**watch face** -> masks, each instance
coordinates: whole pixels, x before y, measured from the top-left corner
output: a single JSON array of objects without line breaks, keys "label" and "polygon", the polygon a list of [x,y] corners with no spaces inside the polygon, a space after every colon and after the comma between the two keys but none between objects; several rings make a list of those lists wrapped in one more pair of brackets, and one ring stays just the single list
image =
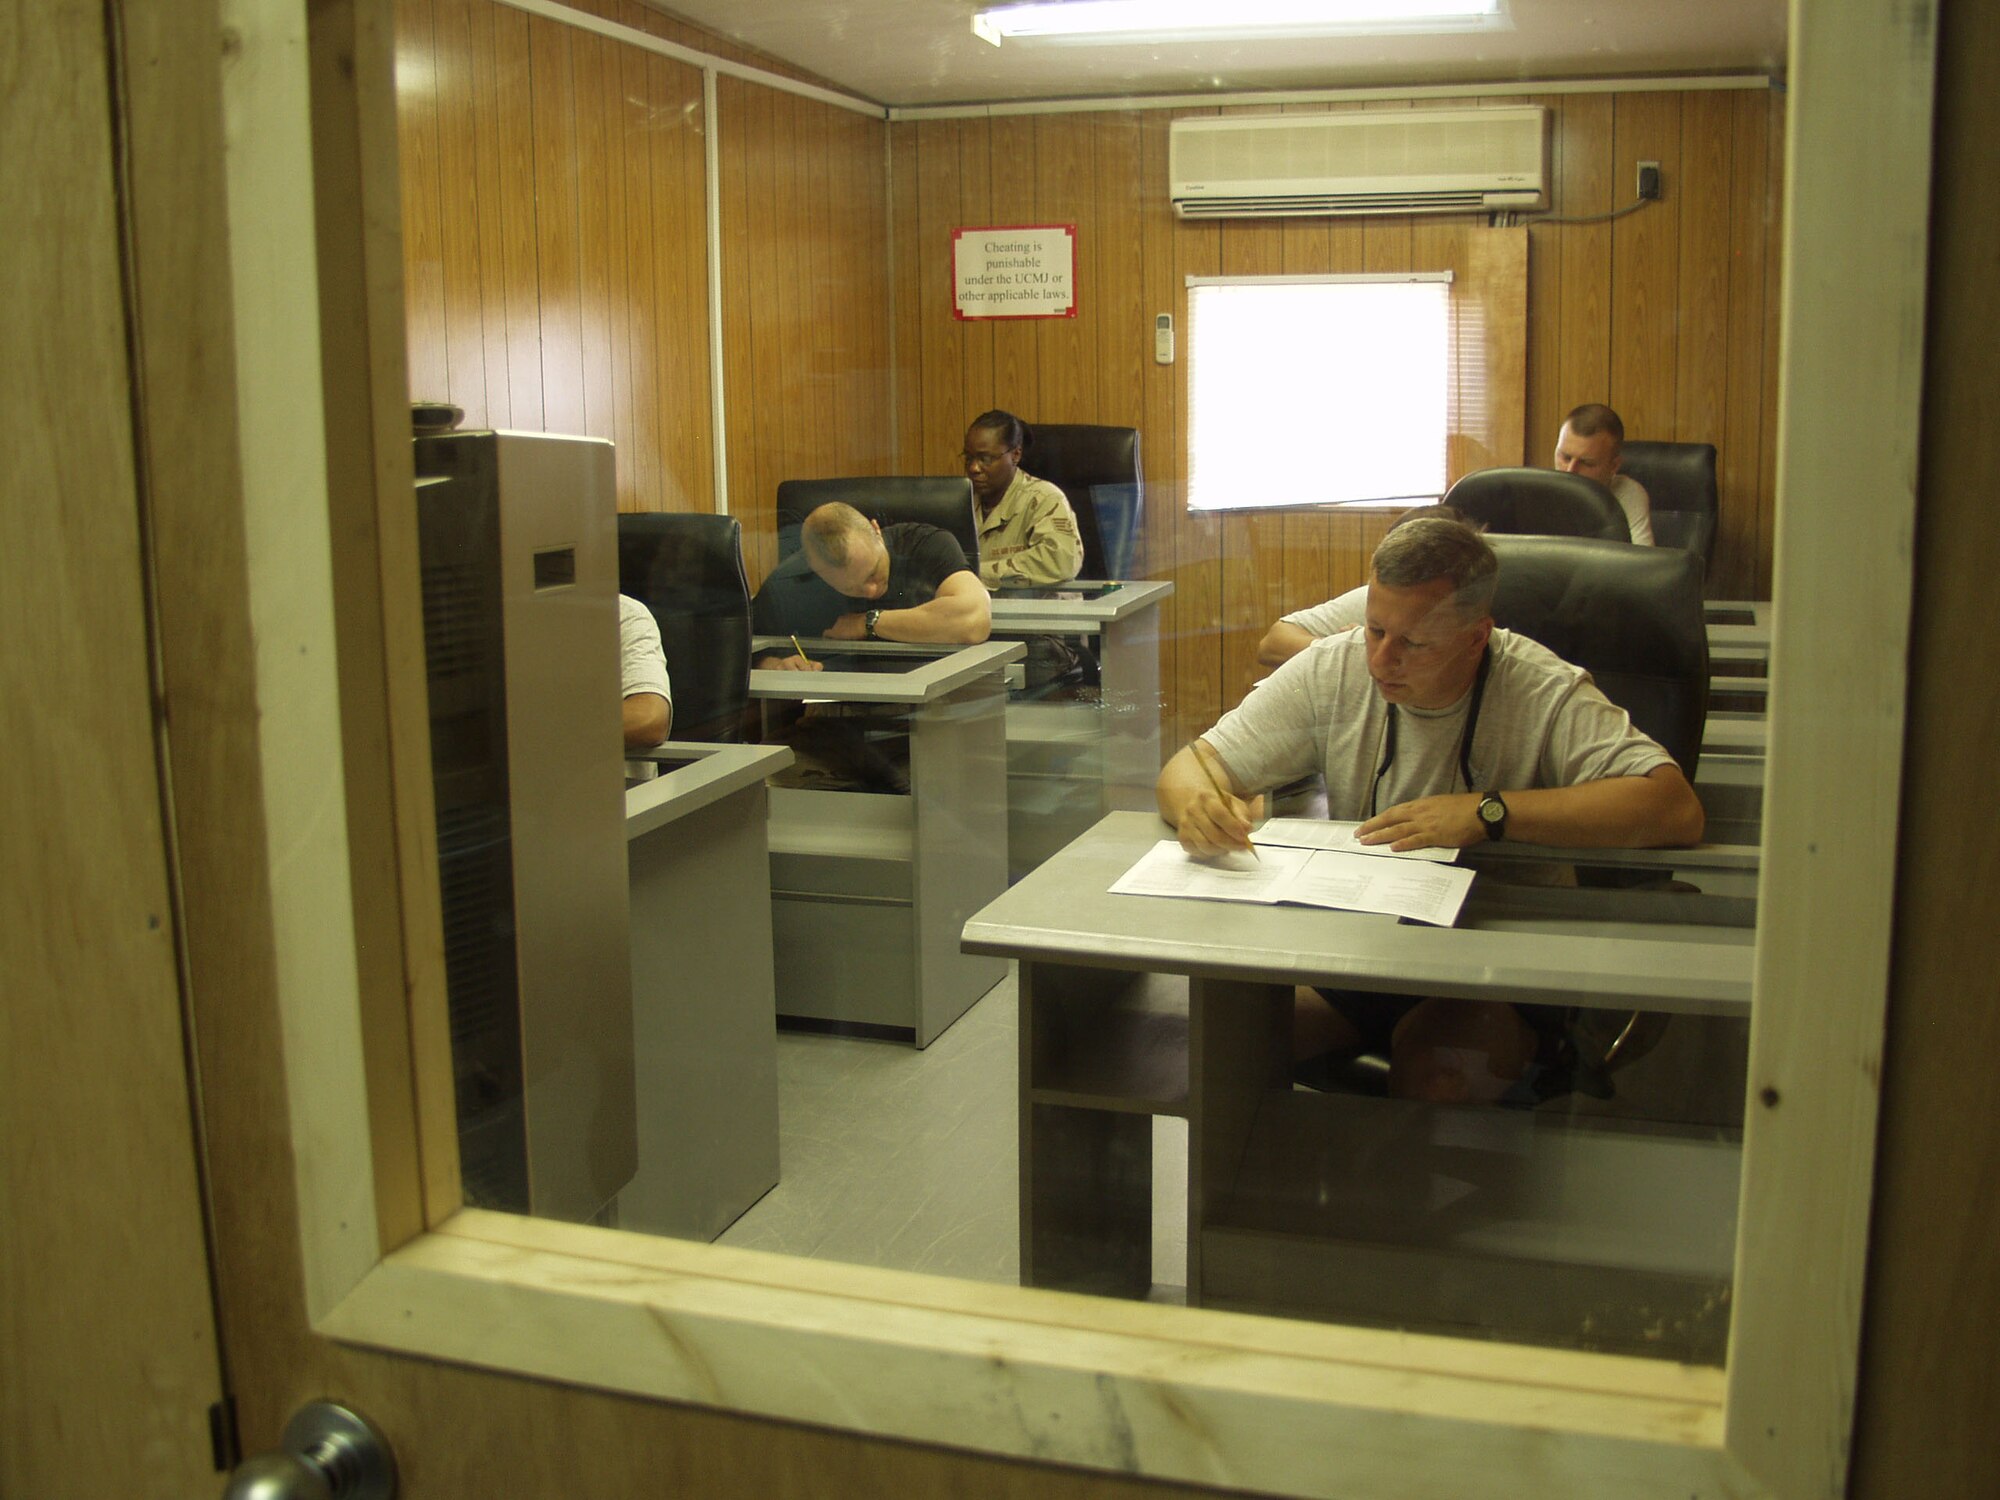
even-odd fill
[{"label": "watch face", "polygon": [[1505,806],[1497,799],[1490,796],[1482,799],[1478,806],[1478,814],[1485,822],[1495,824],[1501,822],[1505,816]]}]

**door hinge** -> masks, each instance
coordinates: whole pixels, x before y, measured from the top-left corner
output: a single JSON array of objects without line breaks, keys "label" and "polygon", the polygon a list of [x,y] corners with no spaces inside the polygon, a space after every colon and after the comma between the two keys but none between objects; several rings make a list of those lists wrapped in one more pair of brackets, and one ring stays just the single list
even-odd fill
[{"label": "door hinge", "polygon": [[242,1459],[234,1396],[225,1396],[222,1400],[211,1404],[207,1410],[215,1470],[220,1473],[231,1473]]}]

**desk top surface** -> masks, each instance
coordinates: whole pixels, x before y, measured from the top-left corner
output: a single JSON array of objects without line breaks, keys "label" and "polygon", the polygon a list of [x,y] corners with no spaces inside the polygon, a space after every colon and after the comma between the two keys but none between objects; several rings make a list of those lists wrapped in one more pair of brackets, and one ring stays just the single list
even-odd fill
[{"label": "desk top surface", "polygon": [[628,841],[686,816],[749,787],[762,785],[766,776],[791,764],[794,755],[788,747],[751,744],[714,744],[669,741],[650,750],[631,753],[634,759],[652,760],[660,765],[661,775],[626,790],[626,834]]},{"label": "desk top surface", "polygon": [[1114,895],[1107,888],[1168,829],[1153,813],[1119,812],[1111,814],[968,920],[962,937],[965,950],[1023,959],[1264,982],[1306,982],[1412,993],[1719,1014],[1746,1014],[1750,1004],[1754,929],[1719,925],[1586,920],[1568,916],[1487,916],[1479,913],[1479,884],[1455,929],[1430,928],[1372,914],[1174,898]]},{"label": "desk top surface", "polygon": [[991,601],[994,632],[1005,634],[1019,631],[1094,634],[1147,608],[1155,608],[1173,593],[1174,585],[1166,580],[1098,581],[1079,580],[1048,588],[995,590]]},{"label": "desk top surface", "polygon": [[[847,659],[867,664],[867,670],[827,670],[808,672],[755,668],[748,674],[751,698],[915,704],[934,702],[990,673],[997,678],[1005,664],[1025,656],[1026,644],[1016,641],[992,641],[955,648],[882,641],[835,641],[815,638],[801,642],[811,659]],[[752,648],[760,652],[790,646],[790,637],[755,637]]]}]

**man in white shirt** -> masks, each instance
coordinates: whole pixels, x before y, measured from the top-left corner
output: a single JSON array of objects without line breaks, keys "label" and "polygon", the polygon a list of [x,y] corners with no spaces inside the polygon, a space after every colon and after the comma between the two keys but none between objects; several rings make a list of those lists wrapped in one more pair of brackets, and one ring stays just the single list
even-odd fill
[{"label": "man in white shirt", "polygon": [[1624,434],[1623,421],[1613,409],[1600,403],[1589,403],[1571,410],[1561,427],[1555,451],[1555,468],[1564,472],[1579,474],[1603,484],[1618,501],[1626,517],[1632,541],[1640,545],[1656,545],[1650,522],[1650,498],[1637,480],[1620,472]]},{"label": "man in white shirt", "polygon": [[[619,594],[623,738],[626,749],[649,748],[667,740],[672,717],[671,687],[660,634],[651,610],[641,602]],[[650,779],[657,768],[648,761],[627,761],[627,778]]]}]

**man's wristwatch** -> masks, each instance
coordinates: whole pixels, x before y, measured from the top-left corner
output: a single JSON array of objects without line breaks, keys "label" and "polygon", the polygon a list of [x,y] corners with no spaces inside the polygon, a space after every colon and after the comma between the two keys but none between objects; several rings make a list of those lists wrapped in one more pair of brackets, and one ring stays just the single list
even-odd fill
[{"label": "man's wristwatch", "polygon": [[1487,791],[1482,794],[1476,809],[1478,818],[1489,840],[1498,841],[1504,838],[1508,809],[1497,792]]},{"label": "man's wristwatch", "polygon": [[865,612],[864,620],[866,637],[870,639],[878,638],[878,622],[882,613],[881,609],[872,609]]}]

